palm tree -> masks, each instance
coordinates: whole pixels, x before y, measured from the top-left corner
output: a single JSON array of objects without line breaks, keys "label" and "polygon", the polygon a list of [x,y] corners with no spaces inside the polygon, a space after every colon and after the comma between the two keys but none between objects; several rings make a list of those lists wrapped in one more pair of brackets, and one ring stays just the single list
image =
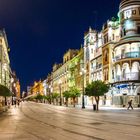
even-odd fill
[{"label": "palm tree", "polygon": [[99,80],[95,81],[93,81],[90,85],[89,83],[85,89],[85,94],[88,96],[94,96],[96,102],[97,110],[100,108],[98,107],[99,105],[100,96],[102,96],[106,93],[108,92],[109,88],[110,87],[103,82]]}]

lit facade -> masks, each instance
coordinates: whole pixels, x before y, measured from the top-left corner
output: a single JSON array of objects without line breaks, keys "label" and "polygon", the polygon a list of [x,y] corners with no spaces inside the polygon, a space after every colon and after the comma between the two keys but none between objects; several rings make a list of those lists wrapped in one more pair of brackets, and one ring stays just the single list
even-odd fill
[{"label": "lit facade", "polygon": [[137,95],[140,93],[140,1],[132,0],[122,0],[120,6],[119,14],[120,20],[120,34],[121,38],[120,41],[115,44],[113,49],[114,55],[114,69],[115,73],[113,87],[115,90],[113,91],[113,95],[118,95],[116,94],[124,95],[122,96],[123,100],[123,103],[119,102],[118,103],[114,96],[114,104],[121,104],[125,105],[129,101],[127,100],[133,99],[136,105],[137,105],[139,101],[137,100],[139,99]]},{"label": "lit facade", "polygon": [[72,73],[71,74],[73,65],[71,62],[72,58],[76,55],[77,55],[78,50],[72,50],[70,49],[64,54],[63,59],[63,63],[61,64],[55,64],[53,67],[53,71],[52,76],[53,74],[52,78],[53,82],[53,92],[55,93],[59,93],[60,91],[60,87],[61,89],[62,94],[64,91],[69,90],[69,87],[73,86],[76,84],[72,81],[74,81],[73,78],[74,74],[73,76]]},{"label": "lit facade", "polygon": [[43,90],[43,84],[41,80],[37,82],[35,81],[33,86],[31,88],[30,86],[31,94],[31,95],[35,96],[39,94],[42,95],[44,95],[44,90],[43,92],[44,88]]},{"label": "lit facade", "polygon": [[[82,85],[83,81],[81,80],[82,78],[81,74],[80,76],[81,66],[81,59],[83,59],[83,50],[82,48],[79,50],[73,50],[69,49],[64,55],[63,58],[63,64],[56,64],[53,66],[52,79],[52,85],[53,93],[58,93],[59,95],[60,91],[62,93],[67,90],[69,90],[70,87],[75,87],[79,89],[82,93]],[[77,99],[77,103],[80,103],[81,101],[80,97],[78,101]]]},{"label": "lit facade", "polygon": [[113,18],[105,23],[100,33],[90,28],[89,27],[89,31],[85,34],[84,39],[84,63],[86,71],[86,83],[93,81],[98,80],[103,80],[105,83],[110,85],[110,89],[103,99],[104,101],[101,102],[101,104],[106,105],[126,105],[129,99],[133,99],[136,105],[140,102],[138,96],[137,96],[140,92],[140,1],[132,0],[121,0],[120,7],[118,15],[118,19]]},{"label": "lit facade", "polygon": [[11,79],[10,74],[11,76],[10,62],[8,52],[9,47],[8,49],[8,44],[6,34],[4,30],[0,30],[0,84],[4,85],[10,89],[11,83],[10,84]]},{"label": "lit facade", "polygon": [[[9,51],[7,37],[5,31],[6,30],[0,30],[0,84],[6,86],[7,88],[11,90],[12,87],[11,82],[11,74],[10,61],[8,51]],[[5,103],[5,102],[3,97],[1,95],[0,98],[0,107],[6,104]]]},{"label": "lit facade", "polygon": [[[120,6],[117,18],[113,18],[107,21],[103,26],[101,31],[99,32],[90,28],[84,35],[84,47],[80,50],[73,50],[71,49],[66,52],[63,57],[63,63],[54,65],[53,70],[51,74],[51,82],[47,82],[47,86],[48,90],[51,87],[53,93],[62,93],[70,88],[74,86],[81,90],[81,94],[84,86],[85,88],[87,84],[93,81],[100,80],[104,81],[105,83],[110,85],[109,92],[105,94],[100,103],[100,104],[105,105],[116,105],[121,106],[127,104],[128,100],[133,99],[135,105],[140,104],[140,99],[137,94],[140,94],[140,1],[136,0],[121,0]],[[94,100],[85,96],[85,104],[89,105],[93,104]],[[79,100],[78,103],[81,104],[81,100]],[[82,72],[82,75],[79,74]],[[48,92],[44,91],[46,93]]]}]

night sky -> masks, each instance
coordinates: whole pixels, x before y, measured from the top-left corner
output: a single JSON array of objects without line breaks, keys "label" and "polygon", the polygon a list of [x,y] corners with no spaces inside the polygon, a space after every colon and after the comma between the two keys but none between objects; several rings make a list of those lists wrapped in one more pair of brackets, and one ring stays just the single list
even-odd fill
[{"label": "night sky", "polygon": [[7,34],[10,50],[10,57],[12,70],[16,71],[17,76],[20,80],[22,90],[26,90],[27,85],[32,85],[34,80],[47,77],[47,74],[51,72],[53,64],[56,62],[58,63],[62,62],[62,58],[64,53],[70,48],[74,49],[78,49],[83,42],[84,32],[88,30],[89,26],[96,29],[101,30],[103,23],[112,17],[117,15],[119,7],[120,0],[0,0],[0,27],[5,29]]}]

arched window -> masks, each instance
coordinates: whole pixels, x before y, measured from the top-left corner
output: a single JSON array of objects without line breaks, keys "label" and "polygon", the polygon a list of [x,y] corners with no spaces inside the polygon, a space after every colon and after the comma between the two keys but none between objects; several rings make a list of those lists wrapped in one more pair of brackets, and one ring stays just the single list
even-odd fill
[{"label": "arched window", "polygon": [[134,62],[132,65],[132,71],[130,72],[139,72],[139,68],[140,64],[138,62]]},{"label": "arched window", "polygon": [[121,74],[122,74],[120,65],[118,64],[116,67],[116,78],[115,76],[116,80],[116,81],[120,81],[121,79]]},{"label": "arched window", "polygon": [[128,63],[124,63],[122,69],[122,74],[123,80],[129,80],[130,78],[130,71],[129,64]]},{"label": "arched window", "polygon": [[140,64],[138,62],[134,62],[132,65],[131,75],[131,79],[134,80],[139,80],[140,78],[140,68],[139,70]]}]

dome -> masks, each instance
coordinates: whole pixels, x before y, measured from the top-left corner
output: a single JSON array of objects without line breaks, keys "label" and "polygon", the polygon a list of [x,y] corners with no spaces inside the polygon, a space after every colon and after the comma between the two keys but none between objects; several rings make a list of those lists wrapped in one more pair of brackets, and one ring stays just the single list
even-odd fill
[{"label": "dome", "polygon": [[140,5],[140,0],[121,0],[120,7],[120,9],[122,9],[126,7],[136,5]]}]

